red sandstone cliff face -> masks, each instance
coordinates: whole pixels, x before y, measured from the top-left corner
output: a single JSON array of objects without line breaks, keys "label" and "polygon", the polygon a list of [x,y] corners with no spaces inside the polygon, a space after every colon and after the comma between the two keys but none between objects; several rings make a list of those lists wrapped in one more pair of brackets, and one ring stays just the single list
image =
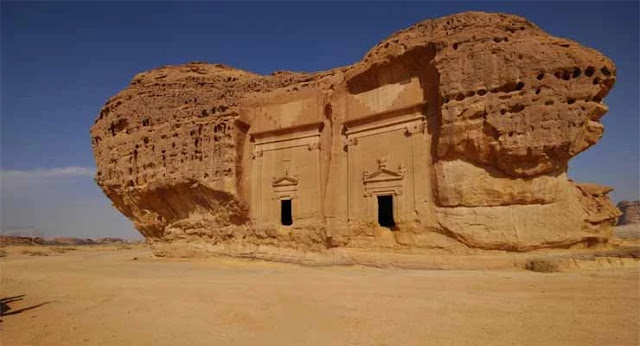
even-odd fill
[{"label": "red sandstone cliff face", "polygon": [[[136,75],[130,86],[107,101],[91,130],[92,144],[98,168],[96,181],[121,212],[131,219],[143,235],[154,242],[198,241],[217,246],[219,252],[231,251],[228,244],[252,244],[319,249],[337,246],[401,248],[406,247],[465,247],[489,249],[526,250],[606,240],[619,213],[606,196],[607,190],[592,185],[576,184],[566,178],[568,160],[596,143],[604,132],[599,120],[608,110],[603,100],[615,82],[615,65],[600,53],[569,40],[553,37],[523,18],[504,14],[465,13],[434,20],[427,20],[395,34],[372,49],[361,62],[329,71],[314,73],[278,72],[266,77],[226,66],[200,63],[163,67]],[[349,99],[373,90],[382,90],[375,104],[381,106],[387,88],[409,84],[415,79],[421,93],[387,103],[405,105],[418,100],[425,120],[424,132],[432,152],[424,155],[427,186],[416,186],[424,191],[425,201],[416,204],[412,219],[405,218],[391,236],[367,229],[366,222],[357,226],[337,210],[342,201],[338,180],[343,179],[345,170],[344,126],[358,110],[352,107]],[[296,231],[257,223],[251,207],[253,160],[256,129],[291,131],[320,122],[320,147],[321,215]],[[291,102],[310,99],[314,102],[300,103],[301,116],[288,120]],[[378,117],[392,116],[396,110],[390,105]]]}]

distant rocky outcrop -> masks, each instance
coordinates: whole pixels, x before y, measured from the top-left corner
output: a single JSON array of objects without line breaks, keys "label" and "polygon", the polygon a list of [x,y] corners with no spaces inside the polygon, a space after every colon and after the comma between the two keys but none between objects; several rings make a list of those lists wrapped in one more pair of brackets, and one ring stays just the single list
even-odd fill
[{"label": "distant rocky outcrop", "polygon": [[618,209],[623,213],[618,220],[618,225],[623,225],[640,223],[640,199],[635,201],[622,201],[617,204]]},{"label": "distant rocky outcrop", "polygon": [[90,245],[95,243],[92,239],[86,238],[64,237],[57,237],[55,238],[49,239],[45,242],[49,245]]},{"label": "distant rocky outcrop", "polygon": [[102,238],[99,238],[94,240],[94,243],[97,244],[115,244],[124,243],[126,242],[124,239],[112,237],[106,237]]},{"label": "distant rocky outcrop", "polygon": [[520,251],[607,243],[620,212],[608,199],[609,187],[570,181],[567,175],[568,160],[597,143],[605,131],[600,119],[609,110],[603,101],[617,80],[614,62],[599,52],[571,40],[555,37],[520,16],[471,12],[420,22],[383,40],[355,64],[315,73],[287,72],[260,75],[220,64],[193,63],[162,67],[136,75],[129,86],[106,102],[90,131],[97,168],[96,181],[107,196],[151,244],[156,255],[190,255],[199,252],[259,257],[261,252],[299,250],[323,251],[334,247],[373,248],[389,251],[419,248],[457,250],[475,249]]},{"label": "distant rocky outcrop", "polygon": [[129,243],[128,241],[120,238],[110,237],[106,237],[94,239],[87,238],[67,237],[57,237],[51,238],[5,235],[0,235],[0,245],[65,245],[69,246],[86,245],[103,245],[114,244]]},{"label": "distant rocky outcrop", "polygon": [[9,245],[41,245],[45,243],[44,239],[40,237],[15,236],[8,235],[0,235],[0,246]]}]

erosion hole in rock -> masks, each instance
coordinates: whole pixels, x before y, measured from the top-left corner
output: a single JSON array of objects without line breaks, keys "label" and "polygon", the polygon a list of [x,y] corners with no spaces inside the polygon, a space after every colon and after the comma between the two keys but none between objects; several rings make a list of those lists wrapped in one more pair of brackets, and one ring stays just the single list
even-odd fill
[{"label": "erosion hole in rock", "polygon": [[395,227],[395,224],[393,212],[393,196],[389,195],[381,195],[377,196],[378,204],[378,222],[380,226],[392,229]]},{"label": "erosion hole in rock", "polygon": [[575,78],[579,77],[581,74],[581,70],[579,68],[575,68],[573,72],[572,77]]},{"label": "erosion hole in rock", "polygon": [[589,77],[590,77],[594,74],[595,70],[596,69],[592,66],[589,66],[585,71],[585,75]]},{"label": "erosion hole in rock", "polygon": [[281,224],[286,226],[290,226],[293,222],[292,217],[292,209],[291,200],[289,199],[287,200],[281,200]]}]

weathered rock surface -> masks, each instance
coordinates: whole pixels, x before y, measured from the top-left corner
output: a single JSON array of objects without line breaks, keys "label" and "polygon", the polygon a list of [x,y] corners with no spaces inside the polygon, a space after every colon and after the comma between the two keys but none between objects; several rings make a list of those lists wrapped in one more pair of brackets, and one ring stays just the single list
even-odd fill
[{"label": "weathered rock surface", "polygon": [[619,218],[618,223],[620,225],[633,224],[640,223],[640,199],[635,201],[622,201],[617,204],[617,208],[623,213]]},{"label": "weathered rock surface", "polygon": [[[177,246],[186,252],[249,254],[269,248],[321,250],[334,246],[395,249],[418,248],[528,250],[606,242],[620,213],[607,198],[608,188],[590,184],[578,184],[567,179],[567,161],[596,143],[604,133],[599,119],[608,111],[603,100],[615,82],[616,68],[608,58],[573,41],[552,36],[520,16],[472,12],[423,21],[384,40],[353,65],[316,73],[277,72],[266,77],[219,64],[192,63],[179,66],[166,66],[136,75],[130,86],[107,101],[90,131],[98,171],[95,179],[117,209],[129,218],[160,254],[175,255]],[[380,226],[381,198],[393,197],[393,231]],[[280,220],[286,204],[288,200],[294,223],[289,226]]]}]

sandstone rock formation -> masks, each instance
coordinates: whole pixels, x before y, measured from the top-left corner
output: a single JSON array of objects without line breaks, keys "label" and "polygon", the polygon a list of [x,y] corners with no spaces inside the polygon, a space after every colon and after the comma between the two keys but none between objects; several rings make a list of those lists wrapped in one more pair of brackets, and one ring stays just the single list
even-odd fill
[{"label": "sandstone rock formation", "polygon": [[616,68],[608,58],[575,42],[550,35],[520,16],[472,12],[423,21],[386,39],[369,51],[363,60],[352,65],[318,73],[278,72],[263,76],[219,64],[191,63],[179,66],[167,66],[135,75],[130,86],[107,101],[90,131],[97,168],[96,181],[118,210],[128,217],[151,244],[157,254],[223,253],[252,255],[267,248],[318,250],[337,247],[397,250],[417,248],[527,250],[607,242],[619,213],[606,196],[611,188],[573,182],[567,178],[567,161],[596,143],[604,133],[600,119],[608,109],[603,100],[615,82]]},{"label": "sandstone rock formation", "polygon": [[65,237],[55,237],[52,239],[50,239],[46,241],[47,246],[48,245],[90,245],[95,243],[92,239],[88,238]]},{"label": "sandstone rock formation", "polygon": [[43,238],[39,237],[16,236],[4,235],[0,235],[0,246],[11,245],[40,245],[44,244],[45,240]]},{"label": "sandstone rock formation", "polygon": [[96,244],[103,245],[128,243],[124,239],[112,237],[106,237],[95,239],[86,238],[66,237],[43,238],[43,237],[13,236],[9,235],[0,235],[0,245],[75,245],[92,245]]},{"label": "sandstone rock formation", "polygon": [[623,213],[619,218],[618,225],[635,224],[640,223],[640,200],[629,202],[631,201],[622,201],[617,204],[617,208]]},{"label": "sandstone rock formation", "polygon": [[92,241],[96,244],[100,244],[104,245],[109,244],[117,244],[126,243],[127,241],[123,239],[114,237],[102,237],[104,238],[99,238]]}]

